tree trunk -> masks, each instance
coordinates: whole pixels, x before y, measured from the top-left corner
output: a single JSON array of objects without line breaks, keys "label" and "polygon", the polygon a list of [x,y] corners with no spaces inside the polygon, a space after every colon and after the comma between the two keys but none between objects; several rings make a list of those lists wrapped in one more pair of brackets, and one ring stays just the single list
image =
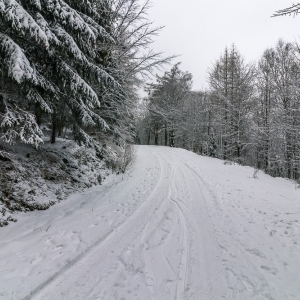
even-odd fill
[{"label": "tree trunk", "polygon": [[42,121],[42,113],[40,107],[38,103],[36,103],[35,106],[35,115],[37,124],[40,128]]},{"label": "tree trunk", "polygon": [[169,146],[171,147],[175,147],[174,138],[174,129],[172,129],[171,131],[170,129],[169,136]]},{"label": "tree trunk", "polygon": [[265,121],[266,135],[267,137],[265,141],[264,157],[264,161],[265,169],[266,173],[269,173],[269,155],[270,133],[270,124],[269,120],[270,104],[270,91],[268,81],[267,84],[265,101]]},{"label": "tree trunk", "polygon": [[172,121],[171,130],[169,132],[169,146],[171,147],[175,147],[175,140],[174,142],[175,134],[174,121]]},{"label": "tree trunk", "polygon": [[158,145],[158,133],[159,132],[155,131],[155,145]]},{"label": "tree trunk", "polygon": [[148,132],[147,141],[147,145],[150,145],[151,135],[151,129],[149,128]]},{"label": "tree trunk", "polygon": [[51,142],[52,144],[56,142],[56,125],[57,119],[56,121],[56,116],[57,115],[53,114],[52,119],[52,129],[51,138]]},{"label": "tree trunk", "polygon": [[168,137],[167,124],[165,124],[165,146],[169,145],[168,144]]}]

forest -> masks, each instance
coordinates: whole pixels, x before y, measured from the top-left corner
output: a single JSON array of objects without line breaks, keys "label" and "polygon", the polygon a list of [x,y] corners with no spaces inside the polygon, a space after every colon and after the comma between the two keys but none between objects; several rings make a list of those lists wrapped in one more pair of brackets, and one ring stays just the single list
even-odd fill
[{"label": "forest", "polygon": [[[300,40],[292,41],[299,20],[300,3],[276,12],[275,7],[283,1],[257,1],[107,0],[0,0],[0,300],[166,300],[170,299],[183,300],[299,300],[300,288]],[[166,28],[158,25],[161,20],[166,22]]]},{"label": "forest", "polygon": [[152,144],[183,148],[199,154],[219,158],[226,161],[251,166],[275,177],[280,176],[300,181],[300,173],[300,71],[299,66],[300,50],[297,44],[289,43],[279,40],[274,47],[266,50],[258,62],[248,64],[233,44],[231,48],[226,48],[217,61],[210,67],[207,75],[208,81],[208,89],[201,91],[192,91],[192,74],[180,70],[180,64],[176,64],[173,68],[162,76],[157,76],[155,83],[148,85],[148,96],[143,102],[144,111],[138,126],[138,140],[143,144]]},{"label": "forest", "polygon": [[[117,173],[124,172],[127,164],[133,158],[133,144],[151,144],[183,148],[199,154],[219,158],[228,162],[251,166],[272,175],[300,181],[300,80],[300,50],[297,44],[281,40],[272,48],[266,50],[257,62],[246,62],[236,46],[226,47],[218,60],[209,69],[207,75],[208,88],[202,91],[193,91],[193,74],[181,70],[180,63],[175,63],[180,57],[165,55],[152,49],[152,44],[163,27],[153,27],[153,23],[148,19],[149,1],[141,2],[137,0],[1,0],[0,8],[0,214],[6,218],[0,222],[0,226],[13,219],[9,212],[16,210],[46,209],[75,190],[99,184],[106,177],[108,169]],[[297,13],[300,5],[295,5],[288,9],[277,12],[275,16]],[[141,100],[141,89],[146,91],[148,96]],[[154,75],[163,68],[167,71],[162,75]],[[37,201],[42,196],[44,201]]]},{"label": "forest", "polygon": [[48,123],[51,130],[51,143],[55,143],[57,137],[63,136],[66,130],[71,131],[76,142],[91,147],[98,147],[97,140],[112,137],[120,144],[124,141],[131,142],[134,135],[134,114],[138,88],[143,78],[157,66],[169,60],[161,58],[161,54],[155,52],[149,48],[153,38],[161,28],[151,28],[151,24],[145,17],[150,2],[140,4],[138,0],[104,1],[81,1],[39,0],[26,1],[5,0],[0,2],[0,49],[1,53],[0,64],[1,68],[0,83],[1,143],[13,144],[20,142],[38,147],[42,142],[41,124]]},{"label": "forest", "polygon": [[[44,209],[74,189],[70,185],[86,187],[101,183],[105,176],[103,169],[113,169],[117,172],[124,171],[130,146],[134,142],[136,105],[138,100],[138,92],[145,79],[158,68],[170,61],[172,57],[164,57],[150,48],[153,40],[162,27],[154,28],[146,16],[149,8],[149,1],[143,2],[136,0],[73,1],[69,0],[0,0],[0,187],[0,214],[7,216],[10,210],[21,210]],[[37,203],[36,199],[41,193],[41,186],[45,186],[41,196],[47,196],[48,190],[53,190],[52,200],[47,199],[45,203]],[[60,182],[68,182],[60,187]]]}]

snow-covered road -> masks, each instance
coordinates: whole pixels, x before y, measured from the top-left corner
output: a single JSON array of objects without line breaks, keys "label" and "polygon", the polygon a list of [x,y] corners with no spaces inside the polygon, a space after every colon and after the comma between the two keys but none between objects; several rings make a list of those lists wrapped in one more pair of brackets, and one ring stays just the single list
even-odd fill
[{"label": "snow-covered road", "polygon": [[76,195],[44,212],[31,212],[31,219],[24,215],[19,222],[0,230],[0,299],[71,299],[99,300],[107,299],[176,300],[265,299],[300,299],[300,192],[288,180],[272,178],[262,173],[257,180],[252,177],[253,169],[234,165],[224,165],[223,161],[200,156],[184,150],[161,147],[142,146],[137,149],[137,157],[128,174],[103,186],[90,189],[83,195]]}]

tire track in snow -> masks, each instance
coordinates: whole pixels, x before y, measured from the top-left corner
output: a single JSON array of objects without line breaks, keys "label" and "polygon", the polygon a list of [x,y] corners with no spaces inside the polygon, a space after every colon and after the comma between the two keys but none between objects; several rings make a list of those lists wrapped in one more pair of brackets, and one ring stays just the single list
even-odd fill
[{"label": "tire track in snow", "polygon": [[[166,189],[168,190],[168,194],[162,203],[161,207],[156,213],[157,220],[149,220],[142,236],[142,244],[151,244],[151,238],[160,230],[162,230],[164,218],[170,211],[175,210],[179,227],[176,229],[177,222],[173,221],[172,229],[178,232],[178,237],[180,240],[178,247],[177,256],[178,256],[175,262],[171,263],[166,252],[170,250],[167,242],[156,245],[149,249],[144,247],[143,252],[144,272],[151,280],[148,285],[151,295],[151,299],[186,299],[185,295],[188,272],[189,250],[189,246],[188,229],[186,217],[177,201],[177,195],[176,178],[178,175],[178,164],[171,159],[172,168]],[[165,162],[170,161],[170,157],[164,156],[160,150],[161,159]],[[161,273],[168,274],[168,269],[171,270],[171,276],[165,275],[164,281],[160,279]],[[158,270],[154,265],[157,264],[157,260],[161,260]],[[164,290],[164,285],[169,286],[168,291]],[[166,241],[171,234],[169,231]],[[161,257],[156,253],[161,253]],[[161,249],[159,252],[157,248]]]},{"label": "tire track in snow", "polygon": [[[82,299],[84,291],[89,290],[94,290],[94,293],[99,293],[99,290],[107,290],[111,289],[108,282],[107,277],[111,278],[116,270],[118,269],[117,262],[128,245],[138,237],[146,226],[148,220],[155,214],[163,202],[165,189],[163,184],[164,180],[170,176],[168,165],[164,161],[163,163],[158,159],[158,155],[154,154],[160,165],[160,177],[155,187],[151,193],[135,212],[123,223],[109,232],[108,234],[93,245],[73,263],[54,276],[40,287],[31,293],[26,299],[63,299],[63,295],[67,294],[76,299]],[[86,276],[90,277],[90,281],[86,282],[85,286],[81,286],[80,279]],[[105,269],[105,272],[100,272],[100,276],[95,274],[99,273],[92,268]],[[96,275],[90,276],[90,271]],[[96,299],[91,293],[91,299]],[[111,249],[116,249],[112,253]],[[106,276],[102,275],[106,272]]]},{"label": "tire track in snow", "polygon": [[168,201],[170,201],[174,204],[178,214],[180,222],[180,254],[181,258],[179,266],[178,271],[176,282],[175,300],[180,300],[185,298],[186,287],[188,274],[189,252],[189,244],[187,220],[178,202],[178,192],[176,184],[177,182],[176,178],[178,175],[178,164],[179,163],[175,162],[172,170],[168,187]]},{"label": "tire track in snow", "polygon": [[[241,173],[226,175],[226,168],[221,163],[183,150],[160,147],[140,147],[141,151],[136,166],[131,174],[135,179],[128,178],[104,191],[99,186],[99,195],[95,196],[87,209],[74,209],[67,205],[67,216],[57,215],[66,221],[51,227],[57,231],[49,233],[49,237],[54,237],[53,241],[43,240],[39,245],[43,246],[46,241],[48,250],[63,243],[65,232],[55,241],[60,229],[66,228],[66,233],[72,233],[75,225],[79,237],[83,228],[88,235],[89,224],[96,222],[103,225],[93,229],[93,241],[99,236],[97,241],[24,299],[50,300],[54,299],[91,300],[215,300],[226,299],[230,300],[253,299],[298,299],[299,291],[299,281],[297,276],[299,223],[298,212],[298,204],[286,207],[271,200],[271,195],[265,193],[260,200],[260,194],[248,188],[249,180],[232,183]],[[19,267],[17,276],[22,278],[22,286],[11,278],[17,292],[3,294],[6,299],[19,299],[34,285],[32,274],[25,278]],[[59,260],[53,255],[54,259],[39,263],[39,269],[32,268],[35,278],[41,275],[39,283],[51,273],[47,268],[57,270],[60,263],[66,261],[66,256]],[[97,207],[97,214],[89,215],[92,207]],[[29,260],[25,260],[22,265],[26,270]],[[85,196],[85,202],[79,201],[88,205],[90,198]],[[249,194],[249,199],[244,202],[245,193]],[[65,244],[73,240],[66,236]],[[257,223],[247,222],[253,217]],[[236,166],[232,170],[241,171],[240,167]],[[59,227],[69,221],[68,227]],[[50,220],[58,221],[55,214]],[[88,217],[84,224],[79,220]],[[254,204],[259,206],[260,210],[256,211]],[[258,199],[250,197],[252,192]],[[265,182],[271,185],[275,180]],[[256,185],[262,188],[264,183]],[[20,295],[21,286],[24,290]],[[248,174],[245,169],[242,174]],[[107,206],[102,205],[109,202]]]},{"label": "tire track in snow", "polygon": [[149,159],[156,161],[160,169],[159,178],[151,192],[142,203],[125,221],[111,229],[107,235],[101,238],[67,267],[62,270],[52,278],[34,291],[27,299],[51,300],[68,299],[76,300],[81,299],[94,300],[98,299],[163,300],[191,300],[218,300],[223,297],[222,291],[223,273],[219,264],[219,259],[214,240],[211,221],[208,214],[204,197],[201,190],[203,188],[195,174],[182,163],[176,153],[164,148],[160,148],[151,152]]},{"label": "tire track in snow", "polygon": [[[177,280],[176,291],[176,295],[175,299],[184,299],[186,288],[188,274],[189,252],[189,243],[187,221],[185,216],[178,202],[178,191],[176,187],[176,175],[179,175],[174,172],[173,176],[173,180],[170,181],[169,188],[169,199],[174,203],[178,213],[180,219],[181,233],[181,251],[182,251],[181,255],[181,259],[178,276]],[[178,168],[177,162],[175,170],[176,172]]]},{"label": "tire track in snow", "polygon": [[121,230],[123,226],[124,226],[130,221],[133,216],[137,214],[139,210],[143,208],[143,207],[148,201],[155,192],[158,187],[160,186],[162,181],[163,181],[162,166],[157,154],[154,150],[152,153],[155,157],[159,164],[160,172],[160,177],[153,189],[150,195],[148,195],[144,202],[130,215],[128,219],[126,219],[121,223],[113,227],[104,235],[86,249],[81,254],[76,257],[65,266],[47,280],[34,289],[29,295],[25,296],[22,300],[27,300],[35,299],[41,299],[42,296],[37,296],[45,289],[50,285],[53,285],[55,280],[59,280],[59,278],[68,272],[93,251],[97,247],[101,246],[103,244],[115,233]]},{"label": "tire track in snow", "polygon": [[[205,184],[201,176],[192,168],[187,164],[184,157],[178,156],[178,160],[180,163],[181,179],[185,184],[185,189],[189,192],[189,196],[185,198],[184,193],[179,199],[179,204],[189,223],[192,247],[190,254],[189,265],[190,273],[189,290],[188,299],[210,299],[219,300],[221,297],[227,299],[226,284],[224,280],[225,271],[222,264],[222,256],[218,248],[215,231],[208,206],[207,202],[211,201],[216,202],[216,198],[214,194],[207,184]],[[196,286],[198,287],[193,293],[192,288]],[[196,285],[197,278],[200,279],[198,286]],[[216,204],[217,209],[220,208]]]},{"label": "tire track in snow", "polygon": [[[178,264],[176,280],[173,280],[173,297],[167,297],[152,290],[153,295],[152,299],[192,299],[196,300],[201,299],[206,300],[211,299],[218,300],[225,297],[224,284],[224,273],[219,254],[217,250],[218,246],[213,237],[213,230],[210,217],[208,213],[204,196],[201,190],[206,187],[199,186],[199,178],[185,164],[181,162],[180,158],[171,156],[174,165],[172,174],[168,183],[168,200],[173,203],[174,208],[176,209],[180,225],[180,263]],[[169,152],[165,153],[166,149],[160,149],[160,155],[164,161],[170,160]],[[159,226],[155,226],[153,230],[157,230]]]},{"label": "tire track in snow", "polygon": [[[160,205],[156,210],[155,214],[152,218],[148,220],[147,224],[145,227],[141,240],[142,245],[151,245],[151,239],[159,230],[163,228],[163,224],[165,217],[171,210],[171,204],[170,199],[172,192],[171,185],[174,180],[175,173],[178,166],[175,163],[171,169],[170,176],[168,182],[168,192],[166,196],[163,200]],[[147,285],[150,291],[151,299],[169,299],[169,295],[167,291],[163,291],[163,296],[158,294],[163,290],[161,284],[157,278],[158,277],[152,266],[153,262],[153,258],[149,252],[151,252],[151,249],[149,251],[149,246],[144,246],[143,251],[144,273],[146,276],[147,281]],[[163,257],[162,258],[165,262],[166,266],[170,269],[174,276],[178,276],[175,271],[167,257],[163,248],[163,244],[162,242],[158,245],[151,247],[154,248],[162,248],[161,253]],[[159,158],[161,166],[163,164],[162,159]],[[164,162],[168,161],[170,159],[163,159]],[[168,282],[164,282],[163,285],[164,285]],[[159,259],[157,256],[155,260]]]},{"label": "tire track in snow", "polygon": [[181,225],[182,233],[181,241],[182,251],[182,255],[181,253],[182,259],[180,265],[177,283],[176,292],[176,299],[181,300],[179,299],[184,299],[184,295],[186,290],[186,286],[188,273],[189,251],[188,231],[185,217],[183,212],[177,202],[177,201],[171,198],[171,199],[175,204],[178,210]]},{"label": "tire track in snow", "polygon": [[[219,254],[214,255],[215,257],[222,256],[223,273],[222,277],[226,279],[227,290],[226,299],[257,299],[256,296],[260,299],[273,299],[271,295],[269,284],[258,274],[254,281],[247,276],[249,270],[257,272],[253,266],[245,250],[245,245],[240,244],[239,240],[234,238],[234,232],[240,225],[235,222],[236,217],[231,220],[233,223],[232,231],[229,235],[230,244],[226,246],[223,234],[227,234],[220,229],[220,224],[225,224],[226,229],[229,225],[228,218],[230,218],[229,213],[223,206],[223,199],[219,199],[218,195],[210,186],[210,182],[207,182],[194,166],[190,166],[187,159],[182,159],[182,161],[187,168],[198,178],[198,182],[201,188],[201,191],[211,223],[217,226],[218,232],[214,230],[215,244],[215,249],[220,248]],[[247,272],[236,272],[233,270],[242,270],[241,265]],[[237,213],[234,211],[229,211],[232,213]],[[209,276],[213,278],[213,274]]]}]

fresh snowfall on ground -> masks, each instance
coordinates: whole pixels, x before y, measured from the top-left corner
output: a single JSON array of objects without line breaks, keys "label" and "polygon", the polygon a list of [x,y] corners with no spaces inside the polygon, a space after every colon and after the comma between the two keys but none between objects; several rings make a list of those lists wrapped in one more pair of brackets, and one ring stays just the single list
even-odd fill
[{"label": "fresh snowfall on ground", "polygon": [[185,150],[164,147],[138,146],[135,160],[127,173],[108,178],[104,184],[74,195],[45,211],[18,214],[18,222],[0,229],[0,299],[82,300],[125,299],[157,300],[178,299],[212,300],[229,299],[268,299],[285,300],[300,299],[300,192],[291,181],[280,178],[273,178],[260,172],[255,177],[253,168],[225,163],[221,160],[199,156]]}]

